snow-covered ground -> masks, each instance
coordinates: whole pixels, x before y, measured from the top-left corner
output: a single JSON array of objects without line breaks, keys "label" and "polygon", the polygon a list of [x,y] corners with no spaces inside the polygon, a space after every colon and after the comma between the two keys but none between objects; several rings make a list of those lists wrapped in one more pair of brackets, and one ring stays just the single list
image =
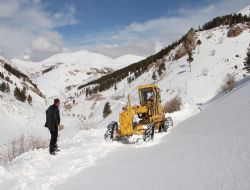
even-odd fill
[{"label": "snow-covered ground", "polygon": [[248,190],[250,185],[250,116],[250,81],[242,84],[230,93],[216,98],[203,108],[202,112],[187,120],[182,123],[177,127],[173,128],[170,133],[163,137],[159,144],[149,147],[143,147],[123,146],[118,150],[113,152],[106,158],[100,161],[94,166],[84,170],[75,176],[72,176],[63,183],[57,186],[57,190],[76,189],[107,189],[111,190],[122,189],[126,190],[131,189],[152,189],[163,190],[168,189],[175,190],[184,189],[188,190],[201,189]]},{"label": "snow-covered ground", "polygon": [[[62,150],[57,156],[51,157],[46,150],[38,150],[26,153],[14,160],[12,164],[7,166],[6,168],[0,167],[0,185],[1,189],[74,189],[104,189],[177,189],[231,189],[248,190],[250,183],[250,131],[249,124],[250,120],[249,116],[250,112],[250,81],[246,80],[238,85],[231,93],[216,97],[207,104],[202,106],[202,111],[198,114],[174,127],[166,134],[157,134],[154,144],[125,145],[118,143],[105,143],[102,136],[106,129],[99,129],[83,130],[71,138],[67,138],[61,139],[60,143]],[[181,121],[187,116],[187,111],[175,113],[174,118]]]},{"label": "snow-covered ground", "polygon": [[[200,39],[202,43],[193,52],[194,60],[191,64],[191,72],[185,56],[178,60],[172,59],[180,46],[172,50],[164,59],[166,66],[166,71],[162,77],[157,76],[157,80],[152,80],[152,75],[158,68],[154,66],[131,83],[127,84],[127,78],[117,84],[117,90],[112,88],[97,95],[86,98],[83,90],[77,90],[78,86],[111,71],[124,67],[144,58],[132,55],[123,56],[115,59],[102,55],[85,51],[56,55],[40,62],[32,62],[17,60],[13,60],[12,64],[22,71],[30,76],[46,96],[45,100],[28,89],[33,98],[32,106],[25,103],[18,102],[13,95],[15,84],[11,85],[11,94],[0,93],[0,145],[7,143],[11,139],[23,133],[29,132],[47,139],[49,135],[47,129],[43,127],[45,119],[45,110],[52,103],[53,97],[59,97],[62,101],[61,110],[63,129],[60,133],[59,144],[62,150],[56,157],[52,157],[48,154],[48,150],[37,150],[25,153],[6,165],[0,165],[0,189],[39,189],[43,190],[58,189],[104,189],[172,189],[230,189],[245,190],[250,186],[250,163],[247,159],[250,155],[249,141],[250,83],[247,78],[242,80],[245,74],[243,63],[250,40],[250,29],[246,27],[238,37],[227,38],[228,26],[221,26],[213,29],[196,33],[196,40]],[[118,143],[105,143],[103,137],[107,124],[114,120],[118,120],[121,109],[127,102],[127,94],[131,94],[132,104],[138,104],[137,85],[152,83],[158,84],[161,90],[163,105],[170,99],[177,95],[182,99],[183,104],[180,112],[176,112],[170,115],[174,118],[175,127],[166,134],[157,134],[154,143],[126,145]],[[229,94],[217,96],[226,74],[233,74],[239,82],[237,87]],[[112,114],[103,120],[102,114],[104,105],[108,100],[111,104]],[[22,85],[23,81],[13,76],[9,77],[18,86]],[[0,72],[8,74],[0,64]],[[41,72],[49,68],[53,69],[45,73]],[[247,13],[247,8],[241,11]]]}]

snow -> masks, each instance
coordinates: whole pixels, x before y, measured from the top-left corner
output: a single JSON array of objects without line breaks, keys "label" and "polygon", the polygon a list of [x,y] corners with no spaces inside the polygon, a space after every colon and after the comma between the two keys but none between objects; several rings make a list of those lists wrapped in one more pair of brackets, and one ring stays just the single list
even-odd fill
[{"label": "snow", "polygon": [[242,13],[240,14],[250,16],[250,5],[244,8],[240,11],[237,13]]},{"label": "snow", "polygon": [[[66,87],[78,86],[89,81],[101,76],[105,73],[108,73],[144,59],[144,57],[133,55],[125,55],[114,59],[104,55],[83,50],[71,53],[63,53],[52,56],[42,61],[38,62],[32,62],[24,60],[13,59],[12,64],[26,73],[37,83],[39,88],[49,97],[55,96],[59,94],[63,94],[68,91]],[[53,67],[52,71],[42,74],[41,72],[51,67]]]},{"label": "snow", "polygon": [[110,189],[180,189],[228,189],[241,190],[248,189],[250,178],[250,165],[249,161],[250,151],[249,125],[250,101],[249,95],[250,91],[250,79],[243,82],[238,84],[240,85],[232,92],[215,98],[202,107],[202,111],[194,116],[182,122],[184,118],[198,112],[188,112],[188,107],[174,116],[180,123],[166,134],[158,134],[154,143],[147,145],[125,145],[118,143],[105,143],[102,136],[106,129],[100,129],[82,130],[71,138],[64,138],[60,140],[60,145],[62,150],[57,156],[52,157],[48,154],[48,150],[38,150],[26,153],[14,160],[13,163],[5,168],[0,167],[0,185],[1,189],[58,189],[62,190],[71,189],[82,189],[83,185],[86,189],[99,189],[108,187]]},{"label": "snow", "polygon": [[250,130],[249,126],[250,120],[249,116],[250,112],[250,82],[248,81],[232,92],[221,97],[209,103],[201,113],[185,121],[175,128],[160,141],[162,142],[154,146],[143,148],[139,148],[131,146],[121,147],[106,158],[100,161],[94,166],[82,171],[75,176],[71,176],[67,181],[57,186],[57,190],[75,189],[75,190],[84,188],[89,189],[101,189],[106,188],[111,189],[170,189],[174,190],[181,189],[234,189],[245,190],[249,189],[250,181]]},{"label": "snow", "polygon": [[126,55],[121,56],[117,58],[116,58],[109,63],[114,66],[114,67],[118,69],[124,67],[125,67],[133,63],[139,62],[140,61],[146,58],[140,56],[128,54]]},{"label": "snow", "polygon": [[[104,130],[98,130],[82,130],[76,135],[72,138],[66,138],[60,142],[60,146],[62,150],[56,157],[52,157],[48,154],[48,150],[38,150],[31,152],[26,153],[14,160],[12,164],[5,169],[0,167],[0,171],[3,170],[4,172],[2,174],[0,173],[1,179],[5,179],[1,182],[0,180],[0,188],[3,189],[11,188],[14,189],[23,189],[28,190],[37,189],[51,189],[57,184],[71,175],[77,173],[83,169],[93,166],[97,158],[99,159],[105,156],[108,152],[112,150],[115,146],[105,143],[102,137]],[[11,176],[8,178],[3,175]]]},{"label": "snow", "polygon": [[[62,103],[60,110],[64,129],[60,132],[59,145],[62,149],[55,158],[48,155],[48,150],[37,150],[23,154],[7,165],[0,165],[0,189],[39,189],[43,190],[58,189],[82,189],[83,185],[87,189],[104,189],[108,187],[112,189],[243,189],[248,189],[250,180],[249,145],[249,113],[250,101],[249,97],[250,87],[249,77],[242,80],[246,74],[243,68],[250,37],[249,29],[245,29],[239,36],[232,38],[227,38],[228,26],[223,26],[206,31],[197,32],[197,38],[203,43],[192,52],[194,60],[191,64],[191,73],[187,61],[187,55],[178,60],[172,60],[179,47],[175,48],[171,53],[164,58],[166,66],[166,73],[155,81],[152,78],[152,73],[158,69],[154,66],[128,85],[126,78],[117,84],[117,91],[112,88],[99,94],[95,97],[85,97],[85,91],[77,90],[78,86],[103,75],[102,71],[115,70],[144,59],[134,55],[126,55],[115,59],[96,53],[85,51],[59,54],[39,62],[32,62],[25,60],[13,60],[12,64],[30,76],[46,96],[46,101],[29,90],[34,98],[32,106],[25,103],[18,102],[13,95],[14,85],[11,85],[12,94],[0,93],[0,104],[0,145],[6,144],[11,139],[23,133],[34,133],[48,140],[49,132],[43,127],[45,118],[45,110],[52,102],[54,97],[59,97]],[[131,145],[116,143],[105,143],[103,136],[109,123],[114,120],[118,120],[120,111],[127,102],[127,94],[131,94],[132,104],[138,104],[137,85],[155,82],[161,88],[162,102],[164,104],[176,95],[181,97],[183,104],[180,111],[168,115],[174,118],[174,127],[165,134],[157,134],[153,143],[146,144],[142,142]],[[225,95],[217,94],[227,74],[234,74],[239,85],[230,93]],[[108,100],[111,104],[112,114],[103,120],[102,113],[104,105]],[[11,75],[10,79],[20,87],[23,81]],[[43,75],[42,71],[52,66],[55,68]],[[0,72],[7,73],[0,64]],[[63,104],[71,104],[67,109]]]}]

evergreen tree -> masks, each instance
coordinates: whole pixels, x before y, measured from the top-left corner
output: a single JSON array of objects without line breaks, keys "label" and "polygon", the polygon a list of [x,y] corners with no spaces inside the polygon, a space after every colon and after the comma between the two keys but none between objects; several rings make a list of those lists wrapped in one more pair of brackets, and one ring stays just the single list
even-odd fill
[{"label": "evergreen tree", "polygon": [[114,90],[117,91],[118,87],[117,89],[117,83],[115,82]]},{"label": "evergreen tree", "polygon": [[0,84],[0,89],[2,92],[6,92],[6,83],[4,82],[2,82],[1,86]]},{"label": "evergreen tree", "polygon": [[17,86],[14,90],[14,95],[16,98],[17,100],[19,98],[20,94],[20,90]]},{"label": "evergreen tree", "polygon": [[86,90],[86,99],[88,97],[89,93],[89,87],[87,87]]},{"label": "evergreen tree", "polygon": [[164,71],[166,71],[165,63],[163,63],[159,66],[158,71],[158,75],[161,76],[162,75]]},{"label": "evergreen tree", "polygon": [[6,92],[9,93],[10,91],[10,87],[8,82],[6,85]]},{"label": "evergreen tree", "polygon": [[25,102],[27,98],[26,94],[26,90],[24,86],[23,88],[20,95],[21,95],[21,101],[24,102]]},{"label": "evergreen tree", "polygon": [[0,78],[4,79],[4,75],[1,71],[0,74]]},{"label": "evergreen tree", "polygon": [[152,77],[153,80],[156,80],[157,79],[156,72],[154,70]]},{"label": "evergreen tree", "polygon": [[201,44],[202,43],[200,39],[197,41],[198,51],[198,55],[200,51],[200,48],[199,48]]},{"label": "evergreen tree", "polygon": [[188,54],[188,59],[187,60],[189,64],[190,70],[191,73],[191,63],[193,60],[193,55],[191,50]]},{"label": "evergreen tree", "polygon": [[103,118],[105,118],[112,113],[111,108],[109,102],[106,102],[106,103],[103,110]]},{"label": "evergreen tree", "polygon": [[245,63],[245,68],[249,74],[250,72],[250,48],[248,48],[247,57],[245,59],[244,65]]},{"label": "evergreen tree", "polygon": [[129,85],[132,81],[132,80],[131,76],[128,76],[127,81]]},{"label": "evergreen tree", "polygon": [[26,94],[26,90],[24,87],[21,91],[17,86],[14,91],[14,96],[15,96],[17,100],[24,102],[25,102],[27,98]]},{"label": "evergreen tree", "polygon": [[32,98],[29,94],[27,100],[30,105],[32,102]]}]

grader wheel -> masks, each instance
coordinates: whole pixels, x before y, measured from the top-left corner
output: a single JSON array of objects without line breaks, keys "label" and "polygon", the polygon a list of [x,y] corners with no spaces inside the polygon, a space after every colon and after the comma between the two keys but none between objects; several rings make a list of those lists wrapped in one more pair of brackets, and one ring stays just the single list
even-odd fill
[{"label": "grader wheel", "polygon": [[173,121],[171,117],[167,117],[166,119],[165,117],[164,123],[161,130],[163,132],[167,132],[168,129],[172,127],[173,127]]},{"label": "grader wheel", "polygon": [[154,137],[155,129],[155,125],[153,124],[151,124],[147,126],[147,130],[146,128],[144,134],[143,139],[145,142],[152,141]]},{"label": "grader wheel", "polygon": [[104,139],[107,141],[112,141],[117,139],[118,131],[118,124],[117,122],[113,122],[111,123],[107,126],[107,130],[105,134],[104,135]]}]

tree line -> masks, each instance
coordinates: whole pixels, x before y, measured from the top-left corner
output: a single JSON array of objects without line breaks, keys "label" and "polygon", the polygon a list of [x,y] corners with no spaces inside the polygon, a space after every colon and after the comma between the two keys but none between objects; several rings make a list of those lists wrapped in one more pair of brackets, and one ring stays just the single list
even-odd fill
[{"label": "tree line", "polygon": [[208,30],[222,25],[227,25],[231,26],[240,23],[249,22],[250,20],[250,16],[242,15],[241,13],[239,14],[232,14],[224,16],[220,16],[215,18],[208,22],[203,25],[202,28],[199,28],[200,31],[204,30]]}]

